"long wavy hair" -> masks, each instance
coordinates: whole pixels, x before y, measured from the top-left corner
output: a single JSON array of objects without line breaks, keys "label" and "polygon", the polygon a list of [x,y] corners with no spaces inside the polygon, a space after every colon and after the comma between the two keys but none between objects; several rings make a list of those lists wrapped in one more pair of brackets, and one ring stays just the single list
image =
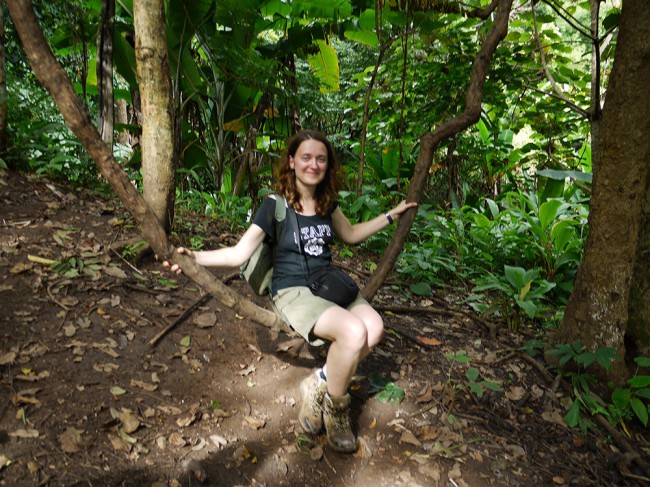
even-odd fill
[{"label": "long wavy hair", "polygon": [[285,152],[278,166],[277,173],[277,190],[297,212],[303,211],[300,201],[301,195],[297,187],[295,171],[290,166],[290,157],[294,157],[301,144],[307,140],[315,140],[325,144],[328,156],[327,166],[324,179],[318,185],[315,192],[316,206],[316,211],[319,216],[325,216],[330,213],[333,206],[338,197],[337,163],[335,154],[331,145],[327,138],[321,132],[310,130],[303,130],[292,137],[287,143]]}]

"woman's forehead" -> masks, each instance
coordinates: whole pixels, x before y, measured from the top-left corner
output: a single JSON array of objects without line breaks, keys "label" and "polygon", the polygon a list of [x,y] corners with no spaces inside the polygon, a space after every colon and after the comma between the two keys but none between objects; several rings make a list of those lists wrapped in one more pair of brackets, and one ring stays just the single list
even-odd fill
[{"label": "woman's forehead", "polygon": [[304,153],[317,154],[322,154],[327,155],[328,153],[327,149],[324,143],[317,140],[311,139],[307,139],[301,143],[296,152]]}]

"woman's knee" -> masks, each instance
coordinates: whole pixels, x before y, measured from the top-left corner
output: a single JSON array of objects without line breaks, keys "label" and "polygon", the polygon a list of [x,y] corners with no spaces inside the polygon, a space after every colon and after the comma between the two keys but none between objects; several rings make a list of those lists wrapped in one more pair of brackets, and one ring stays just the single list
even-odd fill
[{"label": "woman's knee", "polygon": [[343,332],[337,341],[343,346],[356,352],[360,352],[367,346],[369,335],[368,330],[363,321],[362,321],[355,317],[344,324],[344,328]]},{"label": "woman's knee", "polygon": [[376,316],[366,322],[367,333],[368,337],[368,346],[371,348],[378,344],[381,340],[384,334],[384,326],[382,318],[377,314]]}]

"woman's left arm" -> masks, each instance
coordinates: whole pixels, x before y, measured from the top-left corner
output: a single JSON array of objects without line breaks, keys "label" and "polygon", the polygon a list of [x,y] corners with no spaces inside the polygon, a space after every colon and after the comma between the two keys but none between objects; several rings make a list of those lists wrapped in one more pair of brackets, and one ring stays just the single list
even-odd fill
[{"label": "woman's left arm", "polygon": [[402,201],[397,206],[385,213],[378,216],[371,220],[353,225],[349,221],[338,206],[332,215],[332,222],[336,235],[344,242],[348,244],[356,244],[377,233],[398,219],[406,211],[417,206],[418,203]]}]

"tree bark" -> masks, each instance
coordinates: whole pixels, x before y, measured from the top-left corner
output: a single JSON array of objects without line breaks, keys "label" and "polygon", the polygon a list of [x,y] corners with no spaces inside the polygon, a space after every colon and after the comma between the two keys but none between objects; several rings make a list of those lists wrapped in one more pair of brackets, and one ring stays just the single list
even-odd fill
[{"label": "tree bark", "polygon": [[104,141],[109,147],[113,147],[114,133],[114,114],[113,61],[113,47],[115,4],[115,0],[102,0],[101,5],[100,26],[97,44],[97,61],[96,66],[99,97],[99,115],[98,126],[100,135]]},{"label": "tree bark", "polygon": [[74,90],[73,86],[62,67],[58,64],[38,25],[30,0],[7,0],[11,16],[35,75],[54,99],[68,126],[84,146],[125,206],[136,219],[145,238],[156,254],[182,266],[186,274],[225,305],[233,309],[240,314],[272,329],[279,329],[283,323],[277,314],[258,306],[234,292],[219,281],[205,268],[196,264],[193,259],[177,254],[169,242],[166,234],[152,210],[132,184],[113,156],[112,152],[102,140],[89,115]]},{"label": "tree bark", "polygon": [[4,16],[5,7],[4,6],[4,1],[0,1],[0,158],[6,152],[7,142],[7,129],[8,105],[7,94],[6,71],[6,34]]},{"label": "tree bark", "polygon": [[[439,127],[433,132],[429,132],[422,136],[420,144],[420,151],[407,197],[407,201],[420,201],[427,181],[435,150],[442,141],[455,135],[477,122],[480,118],[483,86],[485,82],[489,65],[500,42],[507,35],[509,15],[512,7],[513,0],[499,0],[497,11],[492,28],[487,35],[473,64],[468,85],[465,101],[465,107],[462,113]],[[372,299],[394,265],[400,253],[415,218],[416,211],[410,210],[401,217],[394,235],[375,271],[364,287],[362,293],[366,299]]]},{"label": "tree bark", "polygon": [[138,80],[141,98],[143,118],[141,142],[144,198],[153,210],[164,229],[168,231],[172,228],[174,212],[175,188],[173,101],[171,78],[167,48],[165,12],[163,0],[134,0],[135,51]]},{"label": "tree bark", "polygon": [[[650,10],[644,0],[626,0],[623,5],[613,67],[600,125],[598,139],[594,141],[593,162],[593,189],[589,222],[589,231],[583,261],[577,275],[574,289],[555,337],[560,342],[580,341],[592,351],[602,347],[614,347],[624,359],[626,351],[625,338],[631,339],[637,350],[648,350],[649,311],[648,270],[648,251],[650,247],[650,232],[648,204],[650,145],[650,98],[647,94],[647,87],[650,83]],[[621,363],[612,373],[612,379],[620,380],[626,375]]]}]

